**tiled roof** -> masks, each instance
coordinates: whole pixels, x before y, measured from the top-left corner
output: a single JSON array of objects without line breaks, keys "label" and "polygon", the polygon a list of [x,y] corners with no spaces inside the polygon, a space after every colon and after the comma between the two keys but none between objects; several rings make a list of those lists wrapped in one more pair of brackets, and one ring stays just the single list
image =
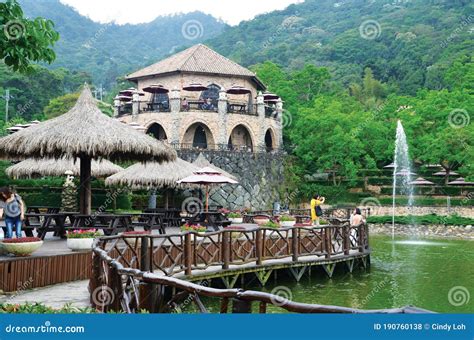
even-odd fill
[{"label": "tiled roof", "polygon": [[255,77],[254,73],[223,56],[203,44],[198,44],[189,48],[170,57],[135,72],[127,76],[128,79],[132,79],[178,71],[187,72],[209,73],[227,75],[231,75],[245,77]]}]

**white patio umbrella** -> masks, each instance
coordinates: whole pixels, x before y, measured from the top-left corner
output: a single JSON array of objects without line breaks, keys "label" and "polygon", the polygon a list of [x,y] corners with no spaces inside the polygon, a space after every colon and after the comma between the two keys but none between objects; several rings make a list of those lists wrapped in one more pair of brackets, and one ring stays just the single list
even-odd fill
[{"label": "white patio umbrella", "polygon": [[209,167],[205,167],[197,171],[192,175],[177,181],[178,184],[193,184],[204,185],[206,188],[206,212],[208,211],[209,185],[234,184],[239,183],[235,180],[225,176],[216,170]]}]

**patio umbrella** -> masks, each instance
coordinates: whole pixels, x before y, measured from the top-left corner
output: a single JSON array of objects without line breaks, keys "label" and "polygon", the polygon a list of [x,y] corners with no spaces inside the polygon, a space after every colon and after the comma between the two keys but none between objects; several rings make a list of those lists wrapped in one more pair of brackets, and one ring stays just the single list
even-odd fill
[{"label": "patio umbrella", "polygon": [[267,92],[265,92],[263,93],[264,101],[275,101],[279,99],[280,97],[277,95],[273,93]]},{"label": "patio umbrella", "polygon": [[462,177],[460,177],[455,180],[448,183],[449,185],[453,185],[464,186],[464,185],[469,186],[474,186],[474,182],[468,182]]},{"label": "patio umbrella", "polygon": [[426,163],[425,168],[439,168],[442,166],[439,164],[427,164]]},{"label": "patio umbrella", "polygon": [[[29,178],[37,174],[44,176],[63,176],[66,172],[70,172],[70,174],[76,176],[80,175],[80,167],[79,162],[69,158],[56,159],[48,158],[46,159],[28,159],[20,162],[7,168],[4,172],[11,178]],[[91,165],[91,175],[98,178],[109,176],[123,170],[123,168],[107,160],[92,160]]]},{"label": "patio umbrella", "polygon": [[205,167],[197,171],[192,175],[177,181],[178,184],[193,184],[204,185],[206,188],[206,212],[208,211],[209,185],[233,184],[237,184],[238,182],[209,167]]},{"label": "patio umbrella", "polygon": [[160,84],[153,84],[143,88],[143,91],[150,93],[156,94],[161,93],[168,93],[169,91],[168,89],[164,88],[164,86]]},{"label": "patio umbrella", "polygon": [[127,102],[132,100],[132,97],[130,96],[122,95],[118,95],[120,96],[116,96],[116,100],[117,99],[123,102],[123,101]]},{"label": "patio umbrella", "polygon": [[80,210],[82,214],[91,214],[91,159],[107,159],[121,161],[167,161],[176,159],[176,152],[169,146],[118,121],[103,114],[97,106],[97,102],[93,97],[89,88],[86,84],[80,96],[73,108],[66,113],[57,117],[43,122],[0,139],[0,158],[14,159],[27,158],[60,158],[67,157],[80,159]]},{"label": "patio umbrella", "polygon": [[200,83],[191,83],[190,85],[183,87],[183,90],[194,92],[198,92],[208,90],[208,87],[205,86]]},{"label": "patio umbrella", "polygon": [[202,153],[200,153],[196,159],[192,164],[193,164],[199,168],[202,168],[209,167],[225,176],[234,180],[237,180],[237,177],[226,171],[216,166],[208,161]]},{"label": "patio umbrella", "polygon": [[236,85],[234,85],[226,91],[227,94],[231,94],[240,95],[247,94],[251,93],[251,90],[242,86]]},{"label": "patio umbrella", "polygon": [[395,168],[395,164],[393,163],[391,163],[387,165],[382,168],[391,169]]},{"label": "patio umbrella", "polygon": [[422,186],[425,185],[434,185],[434,183],[423,178],[421,177],[419,177],[415,180],[410,182],[409,184],[412,185]]},{"label": "patio umbrella", "polygon": [[[119,91],[119,95],[128,96],[128,97],[132,97],[133,95],[137,90],[136,88],[132,87],[125,90]],[[142,92],[138,92],[139,97],[140,96],[144,96],[146,94]]]},{"label": "patio umbrella", "polygon": [[[445,176],[449,173],[446,172],[446,170],[442,170],[442,171],[437,172],[432,175],[434,176]],[[449,174],[449,175],[453,175],[454,176],[459,175],[458,173],[454,171],[450,171]]]}]

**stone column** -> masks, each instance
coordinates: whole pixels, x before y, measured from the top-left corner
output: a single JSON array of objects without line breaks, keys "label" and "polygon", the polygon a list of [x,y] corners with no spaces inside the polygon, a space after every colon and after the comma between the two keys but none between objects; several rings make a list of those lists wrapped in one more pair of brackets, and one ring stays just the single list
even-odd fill
[{"label": "stone column", "polygon": [[278,134],[277,139],[278,137],[278,148],[281,148],[283,143],[283,128],[284,128],[286,124],[290,124],[291,122],[291,116],[285,117],[283,117],[283,103],[280,97],[277,101],[276,106],[276,117],[278,129],[277,134]]},{"label": "stone column", "polygon": [[226,91],[222,88],[219,93],[218,106],[218,122],[219,134],[217,142],[217,144],[220,144],[224,145],[228,143],[227,136],[227,114],[228,116],[227,109],[228,103]]},{"label": "stone column", "polygon": [[175,87],[170,93],[169,99],[170,103],[170,110],[172,113],[176,113],[180,112],[181,107],[181,103],[180,90]]},{"label": "stone column", "polygon": [[120,100],[119,100],[117,95],[114,99],[114,110],[113,115],[114,117],[118,117],[120,110]]},{"label": "stone column", "polygon": [[180,124],[181,120],[180,114],[181,108],[181,97],[180,90],[176,87],[171,90],[169,98],[170,104],[171,117],[172,127],[169,133],[168,138],[168,142],[172,144],[177,144],[181,142],[179,139]]},{"label": "stone column", "polygon": [[265,120],[265,110],[264,97],[261,91],[260,91],[257,96],[256,102],[257,110],[257,114],[259,118],[260,132],[258,136],[255,138],[257,138],[256,145],[259,150],[264,150],[265,148],[265,135],[266,131]]},{"label": "stone column", "polygon": [[282,98],[278,98],[277,102],[276,103],[276,119],[280,121],[282,121],[283,117],[282,118],[283,112],[283,103],[281,99]]},{"label": "stone column", "polygon": [[140,110],[140,101],[139,94],[138,90],[135,90],[132,95],[132,120],[135,121]]}]

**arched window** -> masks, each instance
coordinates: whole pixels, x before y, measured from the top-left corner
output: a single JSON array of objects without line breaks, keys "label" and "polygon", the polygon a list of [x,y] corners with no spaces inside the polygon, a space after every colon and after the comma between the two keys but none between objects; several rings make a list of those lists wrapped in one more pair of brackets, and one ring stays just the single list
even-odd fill
[{"label": "arched window", "polygon": [[265,137],[265,144],[267,152],[272,151],[274,148],[274,140],[272,132],[269,128],[266,132]]},{"label": "arched window", "polygon": [[193,140],[193,147],[207,149],[207,138],[206,133],[202,125],[198,125],[195,130]]},{"label": "arched window", "polygon": [[212,133],[208,127],[203,123],[197,123],[192,124],[188,127],[183,137],[182,141],[183,147],[188,148],[211,149],[215,147],[214,140]]},{"label": "arched window", "polygon": [[229,137],[228,144],[230,149],[236,149],[244,151],[253,151],[253,142],[249,130],[243,125],[239,123],[232,131]]},{"label": "arched window", "polygon": [[165,131],[163,127],[159,124],[158,123],[154,123],[148,128],[147,133],[148,135],[152,135],[155,138],[159,140],[167,140],[167,136]]}]

